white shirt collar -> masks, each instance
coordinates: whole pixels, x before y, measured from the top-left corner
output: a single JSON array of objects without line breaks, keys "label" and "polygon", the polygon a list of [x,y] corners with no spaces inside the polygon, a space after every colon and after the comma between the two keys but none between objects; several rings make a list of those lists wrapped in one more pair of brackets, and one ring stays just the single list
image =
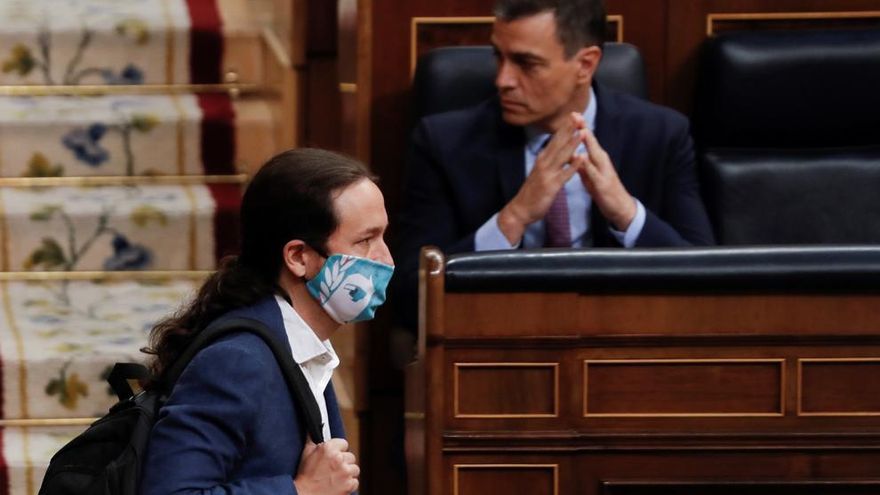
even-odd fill
[{"label": "white shirt collar", "polygon": [[340,362],[329,340],[320,340],[316,334],[285,299],[275,294],[276,300],[280,308],[284,326],[295,362],[301,365],[313,360],[332,369],[336,368]]},{"label": "white shirt collar", "polygon": [[[527,141],[526,145],[528,149],[533,155],[537,155],[540,151],[545,142],[551,135],[537,128],[530,126],[526,126],[525,129]],[[588,104],[582,115],[588,127],[591,131],[595,131],[596,118],[597,112],[597,104],[595,92],[591,86],[590,88]]]},{"label": "white shirt collar", "polygon": [[324,393],[332,377],[333,371],[339,364],[339,359],[329,340],[321,341],[315,333],[284,298],[276,295],[275,299],[280,308],[285,329],[294,359],[301,368],[318,405],[321,414],[323,435],[325,440],[331,438],[328,409]]}]

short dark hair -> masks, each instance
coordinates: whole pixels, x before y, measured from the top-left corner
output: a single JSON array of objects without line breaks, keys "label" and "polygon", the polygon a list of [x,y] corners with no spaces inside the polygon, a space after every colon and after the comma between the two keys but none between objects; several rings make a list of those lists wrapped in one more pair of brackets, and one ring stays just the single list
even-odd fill
[{"label": "short dark hair", "polygon": [[[149,346],[141,350],[154,356],[150,364],[154,376],[160,378],[197,334],[216,318],[233,309],[248,306],[279,292],[278,280],[283,262],[282,248],[291,240],[299,239],[326,255],[326,240],[337,229],[339,221],[333,205],[334,198],[341,190],[362,180],[376,180],[362,163],[345,155],[317,149],[302,148],[286,151],[270,159],[251,180],[243,197],[240,212],[241,236],[241,255],[225,257],[218,269],[202,285],[194,299],[174,314],[158,322],[151,331]],[[162,385],[156,381],[151,386]]]},{"label": "short dark hair", "polygon": [[564,48],[566,56],[570,57],[583,47],[594,45],[602,46],[606,36],[606,12],[603,0],[497,0],[494,11],[497,18],[506,22],[515,20],[549,11],[554,13],[557,35]]}]

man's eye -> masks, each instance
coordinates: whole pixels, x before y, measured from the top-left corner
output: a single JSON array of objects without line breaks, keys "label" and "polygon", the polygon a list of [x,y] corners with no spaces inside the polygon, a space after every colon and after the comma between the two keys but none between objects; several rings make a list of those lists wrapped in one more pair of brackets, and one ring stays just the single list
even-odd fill
[{"label": "man's eye", "polygon": [[360,244],[369,245],[371,240],[370,238],[366,238],[359,241],[358,240],[358,244]]},{"label": "man's eye", "polygon": [[522,70],[525,71],[530,71],[534,70],[537,66],[537,64],[530,62],[523,62],[519,64]]}]

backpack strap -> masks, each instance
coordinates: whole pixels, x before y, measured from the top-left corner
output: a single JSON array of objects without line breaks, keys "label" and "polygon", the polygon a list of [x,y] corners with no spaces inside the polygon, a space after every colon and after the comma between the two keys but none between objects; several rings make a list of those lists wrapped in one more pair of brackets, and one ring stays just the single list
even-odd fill
[{"label": "backpack strap", "polygon": [[313,442],[320,443],[324,441],[320,411],[317,402],[299,365],[293,360],[289,345],[285,342],[283,346],[273,335],[271,331],[261,322],[250,318],[235,317],[231,318],[222,318],[212,323],[198,334],[168,370],[161,383],[168,391],[177,380],[187,365],[202,348],[222,337],[234,333],[248,332],[259,336],[271,350],[282,372],[300,416],[304,418],[307,431]]},{"label": "backpack strap", "polygon": [[142,384],[151,377],[150,372],[146,367],[138,363],[126,363],[116,362],[106,380],[118,397],[120,401],[124,401],[134,396],[135,392],[132,388],[129,380],[136,380]]}]

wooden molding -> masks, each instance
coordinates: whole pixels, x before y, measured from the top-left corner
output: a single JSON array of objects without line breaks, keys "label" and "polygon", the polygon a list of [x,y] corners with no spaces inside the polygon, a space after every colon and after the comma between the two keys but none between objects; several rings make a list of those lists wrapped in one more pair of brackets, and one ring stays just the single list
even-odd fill
[{"label": "wooden molding", "polygon": [[797,388],[796,412],[797,416],[851,417],[872,417],[880,416],[880,411],[839,411],[841,412],[830,411],[808,412],[803,410],[803,365],[806,363],[880,363],[880,357],[846,357],[844,358],[799,358],[797,361]]},{"label": "wooden molding", "polygon": [[713,36],[716,30],[715,25],[718,22],[729,21],[745,21],[750,22],[787,20],[794,21],[819,20],[860,19],[871,19],[875,18],[880,20],[880,11],[843,11],[839,12],[763,12],[741,13],[711,13],[706,16],[706,33],[707,37]]},{"label": "wooden molding", "polygon": [[79,187],[112,186],[165,185],[194,185],[217,184],[245,184],[248,180],[248,174],[235,174],[233,175],[165,175],[133,176],[87,176],[65,177],[0,177],[0,187],[30,188],[55,187]]},{"label": "wooden molding", "polygon": [[207,84],[178,84],[174,85],[158,84],[130,85],[10,85],[0,86],[0,96],[92,96],[115,95],[164,95],[173,94],[177,95],[197,93],[227,93],[232,96],[245,95],[271,95],[273,91],[261,85],[248,83],[231,82],[233,83]]},{"label": "wooden molding", "polygon": [[187,271],[165,271],[156,270],[152,271],[45,271],[23,272],[0,272],[0,281],[4,282],[17,281],[33,282],[48,281],[63,281],[67,280],[76,281],[149,281],[172,279],[188,279],[201,280],[211,275],[213,271],[201,271],[197,270]]},{"label": "wooden molding", "polygon": [[50,418],[44,419],[38,418],[16,419],[0,419],[0,427],[39,427],[62,426],[86,426],[90,425],[100,418],[93,417],[85,417],[83,418]]},{"label": "wooden molding", "polygon": [[[740,417],[783,417],[785,413],[785,393],[786,387],[785,358],[752,358],[732,359],[720,358],[718,359],[588,359],[583,361],[583,418],[673,418]],[[637,365],[650,364],[765,364],[772,363],[778,364],[780,377],[779,403],[778,412],[697,412],[677,413],[663,412],[617,413],[596,413],[590,412],[588,401],[589,387],[589,368],[591,364],[597,365],[616,364],[633,364]]]},{"label": "wooden molding", "polygon": [[[457,419],[519,419],[542,418],[552,418],[559,417],[560,408],[559,403],[559,363],[555,362],[498,362],[476,363],[460,363],[453,363],[453,417]],[[514,413],[504,414],[460,413],[460,372],[461,368],[549,368],[553,370],[553,414],[537,413]]]},{"label": "wooden molding", "polygon": [[543,470],[548,469],[552,470],[553,476],[553,495],[559,495],[559,464],[502,464],[453,464],[453,495],[459,495],[460,491],[460,470],[467,470],[490,469],[509,469],[514,470],[537,469]]}]

